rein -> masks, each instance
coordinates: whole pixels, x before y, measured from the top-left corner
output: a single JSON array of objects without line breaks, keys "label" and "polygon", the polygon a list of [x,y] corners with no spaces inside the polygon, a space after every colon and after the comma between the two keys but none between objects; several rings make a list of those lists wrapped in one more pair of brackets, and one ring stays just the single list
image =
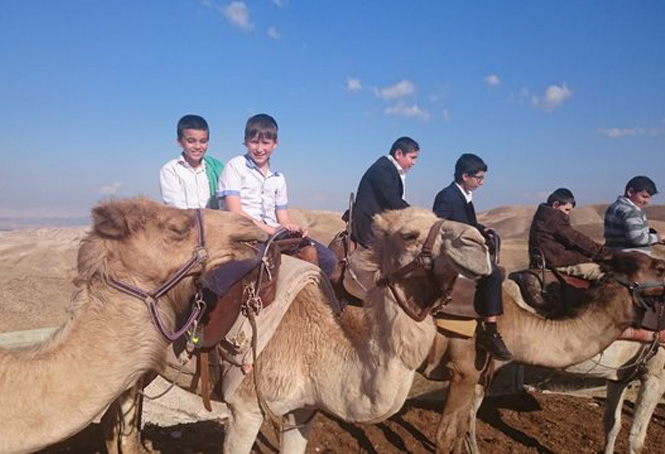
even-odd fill
[{"label": "rein", "polygon": [[204,271],[208,256],[205,246],[204,229],[201,209],[196,209],[195,216],[198,233],[198,243],[192,254],[192,257],[162,284],[154,290],[146,291],[125,282],[112,278],[108,283],[115,289],[143,301],[146,305],[154,323],[166,340],[173,342],[180,337],[193,325],[197,324],[205,308],[205,303],[202,298],[200,290],[200,282],[196,283],[198,290],[195,297],[193,310],[184,325],[175,332],[169,332],[160,314],[158,300],[189,274],[192,269],[201,264]]},{"label": "rein", "polygon": [[[418,312],[409,307],[404,300],[400,297],[395,288],[396,281],[406,278],[415,271],[424,270],[430,282],[435,283],[436,278],[433,272],[433,263],[434,261],[432,251],[437,236],[445,220],[441,219],[431,227],[425,242],[417,256],[411,262],[392,273],[386,276],[381,277],[377,282],[377,286],[384,287],[388,287],[401,308],[409,317],[418,322],[422,322],[434,307],[434,302],[439,298],[437,297]],[[444,300],[450,300],[451,296],[446,293]]]}]

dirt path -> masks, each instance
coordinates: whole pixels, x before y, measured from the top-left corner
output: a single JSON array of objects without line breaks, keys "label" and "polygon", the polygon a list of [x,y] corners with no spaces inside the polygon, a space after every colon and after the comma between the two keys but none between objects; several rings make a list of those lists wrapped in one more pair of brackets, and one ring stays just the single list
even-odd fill
[{"label": "dirt path", "polygon": [[[481,452],[490,454],[596,454],[602,452],[603,440],[602,419],[603,401],[599,399],[537,393],[488,398],[479,412],[478,441]],[[438,422],[438,403],[411,402],[397,415],[380,424],[368,426],[356,426],[320,414],[315,418],[313,434],[307,450],[307,454],[396,454],[401,453],[422,454],[434,452],[435,433]],[[144,442],[166,454],[220,454],[224,433],[221,425],[215,420],[164,427],[147,425],[144,432]],[[98,425],[93,426],[66,442],[40,452],[40,454],[104,454]],[[646,448],[643,454],[663,454],[665,445],[665,408],[661,405],[655,413],[649,428]],[[256,454],[278,453],[273,427],[265,424],[254,448]],[[628,453],[627,435],[632,416],[632,403],[624,407],[623,429],[616,447],[616,453]]]}]

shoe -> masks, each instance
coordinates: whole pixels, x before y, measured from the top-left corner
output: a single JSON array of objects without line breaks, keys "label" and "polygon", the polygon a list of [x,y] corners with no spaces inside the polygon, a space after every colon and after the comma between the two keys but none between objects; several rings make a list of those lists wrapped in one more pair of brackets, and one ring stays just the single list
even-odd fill
[{"label": "shoe", "polygon": [[506,361],[510,360],[514,357],[508,350],[500,334],[496,331],[492,332],[485,330],[479,330],[477,337],[478,344],[487,351],[490,355],[499,360]]}]

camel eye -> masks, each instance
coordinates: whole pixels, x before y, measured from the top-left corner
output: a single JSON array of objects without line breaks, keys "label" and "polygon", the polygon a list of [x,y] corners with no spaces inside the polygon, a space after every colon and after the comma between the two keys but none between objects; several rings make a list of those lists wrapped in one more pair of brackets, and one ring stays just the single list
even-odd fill
[{"label": "camel eye", "polygon": [[418,238],[419,236],[417,232],[401,232],[400,234],[404,242],[407,243],[415,242]]},{"label": "camel eye", "polygon": [[188,217],[181,217],[167,220],[166,224],[167,232],[168,236],[172,239],[178,241],[186,238],[189,234],[190,230],[192,227],[192,223]]}]

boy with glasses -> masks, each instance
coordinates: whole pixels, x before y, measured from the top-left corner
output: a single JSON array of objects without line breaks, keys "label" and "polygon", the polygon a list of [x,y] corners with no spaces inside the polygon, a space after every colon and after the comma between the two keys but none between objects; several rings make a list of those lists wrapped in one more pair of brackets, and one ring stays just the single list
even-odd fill
[{"label": "boy with glasses", "polygon": [[[477,228],[488,239],[497,234],[492,230],[478,223],[472,200],[472,192],[483,185],[488,167],[482,159],[474,154],[467,153],[460,156],[455,165],[454,181],[437,194],[433,206],[433,210],[437,216],[443,218],[467,224]],[[502,286],[502,275],[497,265],[492,262],[492,273],[478,281],[474,303],[475,310],[483,319],[478,335],[478,343],[493,356],[500,360],[508,360],[512,358],[497,328],[497,317],[503,313]]]}]

